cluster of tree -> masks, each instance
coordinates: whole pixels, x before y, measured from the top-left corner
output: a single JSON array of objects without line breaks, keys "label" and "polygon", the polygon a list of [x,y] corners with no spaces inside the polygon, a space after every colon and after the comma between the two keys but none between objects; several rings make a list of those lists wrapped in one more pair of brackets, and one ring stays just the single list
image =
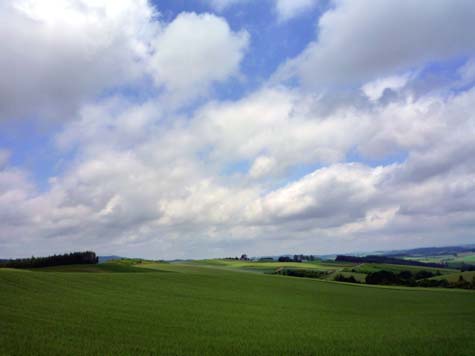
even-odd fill
[{"label": "cluster of tree", "polygon": [[310,270],[300,269],[296,269],[280,268],[274,272],[277,274],[295,277],[312,278],[322,278],[329,274],[327,273],[329,272],[322,271]]},{"label": "cluster of tree", "polygon": [[225,257],[224,260],[243,260],[248,261],[251,259],[249,258],[248,258],[247,254],[242,254],[241,257]]},{"label": "cluster of tree", "polygon": [[312,255],[305,255],[301,254],[299,255],[294,255],[293,257],[289,256],[280,256],[278,260],[280,262],[294,262],[313,261],[317,260],[319,259]]},{"label": "cluster of tree", "polygon": [[475,276],[473,277],[471,282],[464,279],[463,275],[460,275],[458,280],[454,282],[450,282],[445,279],[427,279],[421,280],[417,282],[417,286],[424,287],[435,287],[454,288],[471,289],[475,289]]},{"label": "cluster of tree", "polygon": [[352,256],[338,255],[334,261],[341,262],[364,263],[396,264],[397,265],[405,265],[422,266],[440,268],[446,268],[448,264],[444,263],[426,263],[418,261],[401,259],[399,258],[392,257],[380,255],[370,255],[362,257]]},{"label": "cluster of tree", "polygon": [[[294,262],[292,258],[288,256],[280,256],[278,259],[279,262]],[[294,261],[297,262],[298,262],[300,261]]]},{"label": "cluster of tree", "polygon": [[475,271],[475,265],[468,264],[462,263],[461,270],[461,272],[470,271]]},{"label": "cluster of tree", "polygon": [[306,255],[300,254],[302,255],[294,255],[294,260],[297,259],[301,261],[314,261],[319,259],[315,256],[311,255]]},{"label": "cluster of tree", "polygon": [[360,282],[356,280],[354,276],[345,277],[343,274],[338,274],[339,275],[335,276],[335,279],[333,280],[341,282],[356,283],[360,283]]},{"label": "cluster of tree", "polygon": [[428,271],[419,271],[415,273],[408,271],[403,271],[396,273],[389,271],[382,270],[370,273],[366,276],[366,284],[391,285],[400,285],[414,287],[414,286],[425,287],[437,287],[454,288],[475,289],[475,276],[472,281],[473,282],[466,281],[461,274],[458,281],[454,282],[450,282],[445,279],[428,279],[432,277],[441,275],[439,271],[435,273]]},{"label": "cluster of tree", "polygon": [[84,252],[77,252],[69,253],[61,255],[56,255],[45,257],[34,257],[21,259],[17,259],[9,260],[0,264],[0,267],[17,268],[30,268],[43,267],[63,265],[80,264],[98,264],[98,258],[94,252],[90,251]]}]

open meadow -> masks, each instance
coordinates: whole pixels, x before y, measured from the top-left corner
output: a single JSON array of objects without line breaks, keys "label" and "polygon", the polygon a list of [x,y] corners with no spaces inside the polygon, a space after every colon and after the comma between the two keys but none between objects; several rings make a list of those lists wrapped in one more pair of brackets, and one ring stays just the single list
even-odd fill
[{"label": "open meadow", "polygon": [[462,290],[430,289],[357,285],[312,279],[263,274],[208,264],[183,264],[149,263],[134,265],[108,263],[92,266],[71,266],[37,269],[33,271],[0,269],[0,355],[122,355],[129,354],[152,355],[334,355],[469,355],[475,348],[475,292]]}]

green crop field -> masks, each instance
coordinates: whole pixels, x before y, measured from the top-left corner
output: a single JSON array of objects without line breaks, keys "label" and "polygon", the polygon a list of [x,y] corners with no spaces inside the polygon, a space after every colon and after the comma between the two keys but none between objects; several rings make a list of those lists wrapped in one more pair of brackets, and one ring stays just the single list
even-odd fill
[{"label": "green crop field", "polygon": [[405,257],[405,259],[410,260],[414,260],[426,263],[447,263],[449,267],[458,268],[464,263],[467,264],[475,264],[475,252],[465,252],[463,253],[454,254],[448,255],[429,256],[419,257]]},{"label": "green crop field", "polygon": [[246,272],[236,268],[214,267],[210,265],[145,263],[136,266],[110,263],[105,265],[56,267],[29,271],[0,269],[0,355],[289,355],[471,355],[475,349],[475,292],[460,290],[378,287]]}]

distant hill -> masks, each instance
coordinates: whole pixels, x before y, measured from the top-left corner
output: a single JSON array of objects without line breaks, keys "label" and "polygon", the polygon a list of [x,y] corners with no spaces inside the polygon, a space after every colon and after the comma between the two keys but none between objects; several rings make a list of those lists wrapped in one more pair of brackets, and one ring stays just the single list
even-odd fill
[{"label": "distant hill", "polygon": [[315,255],[322,259],[335,259],[339,255],[357,256],[359,257],[380,255],[383,256],[388,256],[396,258],[399,257],[420,257],[433,256],[450,255],[454,255],[458,253],[471,252],[475,252],[475,244],[469,244],[465,245],[448,246],[440,247],[423,247],[411,249],[391,250],[374,251],[362,252],[352,252],[345,254],[341,254]]},{"label": "distant hill", "polygon": [[104,263],[111,260],[116,260],[125,258],[125,257],[114,255],[110,255],[108,256],[98,256],[99,261],[99,265],[100,263]]},{"label": "distant hill", "polygon": [[389,251],[385,253],[385,255],[396,256],[407,256],[420,257],[429,256],[450,255],[459,253],[470,252],[475,252],[475,245],[463,245],[461,246],[432,247],[417,248],[413,249],[403,250]]}]

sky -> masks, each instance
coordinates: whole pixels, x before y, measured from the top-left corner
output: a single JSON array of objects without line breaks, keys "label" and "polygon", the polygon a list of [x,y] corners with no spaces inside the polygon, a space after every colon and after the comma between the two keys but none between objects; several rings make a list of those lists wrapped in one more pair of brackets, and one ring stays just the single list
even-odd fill
[{"label": "sky", "polygon": [[475,237],[475,4],[473,0],[155,0],[5,0],[0,3],[0,258],[26,257],[93,249],[97,254],[162,259],[276,255],[288,253],[327,254],[474,243]]}]

